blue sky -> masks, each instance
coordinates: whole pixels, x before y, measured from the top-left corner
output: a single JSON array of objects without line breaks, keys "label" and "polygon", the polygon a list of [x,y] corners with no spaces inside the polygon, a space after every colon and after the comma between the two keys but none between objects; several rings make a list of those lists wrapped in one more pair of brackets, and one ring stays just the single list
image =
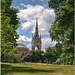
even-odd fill
[{"label": "blue sky", "polygon": [[18,8],[19,9],[19,13],[17,13],[17,14],[20,19],[20,23],[21,23],[18,29],[17,30],[17,31],[20,36],[18,40],[17,38],[17,42],[20,43],[22,43],[26,45],[30,50],[31,48],[32,34],[34,34],[35,30],[36,22],[36,18],[38,18],[38,25],[39,35],[41,32],[42,37],[41,41],[42,39],[42,50],[46,50],[44,49],[47,48],[49,46],[53,46],[57,43],[54,41],[51,42],[50,34],[48,32],[51,26],[53,21],[54,21],[55,17],[55,14],[53,9],[49,8],[48,7],[48,0],[13,0],[11,7]]}]

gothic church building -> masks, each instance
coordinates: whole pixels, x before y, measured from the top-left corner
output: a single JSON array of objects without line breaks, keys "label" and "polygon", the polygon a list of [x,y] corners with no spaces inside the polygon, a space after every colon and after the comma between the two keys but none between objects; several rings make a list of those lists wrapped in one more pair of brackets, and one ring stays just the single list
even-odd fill
[{"label": "gothic church building", "polygon": [[36,19],[36,25],[34,37],[32,34],[32,50],[36,50],[35,49],[36,46],[38,50],[41,50],[41,33],[39,37],[38,30],[38,19]]}]

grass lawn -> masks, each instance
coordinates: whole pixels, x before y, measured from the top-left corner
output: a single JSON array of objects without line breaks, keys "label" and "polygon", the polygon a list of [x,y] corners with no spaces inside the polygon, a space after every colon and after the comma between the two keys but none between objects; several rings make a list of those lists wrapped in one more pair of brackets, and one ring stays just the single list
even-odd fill
[{"label": "grass lawn", "polygon": [[21,63],[1,63],[1,75],[74,75],[74,65],[52,65],[50,64],[46,65],[48,64],[38,63],[29,63],[25,64]]}]

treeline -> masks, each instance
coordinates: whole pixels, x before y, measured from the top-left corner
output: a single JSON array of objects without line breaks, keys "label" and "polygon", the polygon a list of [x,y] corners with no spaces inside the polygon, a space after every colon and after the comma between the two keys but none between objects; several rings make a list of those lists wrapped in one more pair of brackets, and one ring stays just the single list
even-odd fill
[{"label": "treeline", "polygon": [[[53,62],[56,62],[58,58],[60,59],[62,65],[63,63],[72,65],[71,64],[74,64],[74,58],[73,58],[75,56],[71,55],[72,57],[68,57],[67,59],[65,56],[63,58],[62,55],[64,55],[63,52],[60,48],[61,48],[62,44],[56,44],[55,46],[52,47],[49,47],[45,49],[45,52],[40,50],[36,50],[34,51],[34,50],[31,50],[27,52],[21,52],[21,53],[17,54],[16,50],[15,51],[11,51],[7,54],[7,57],[6,60],[4,60],[2,59],[2,61],[4,61],[4,62],[10,62],[10,63],[21,63],[21,62],[24,62],[27,61],[27,62],[35,62],[35,63],[39,63],[40,62],[40,63],[49,63],[52,64]],[[60,48],[59,48],[60,47]],[[58,48],[59,48],[59,49]]]}]

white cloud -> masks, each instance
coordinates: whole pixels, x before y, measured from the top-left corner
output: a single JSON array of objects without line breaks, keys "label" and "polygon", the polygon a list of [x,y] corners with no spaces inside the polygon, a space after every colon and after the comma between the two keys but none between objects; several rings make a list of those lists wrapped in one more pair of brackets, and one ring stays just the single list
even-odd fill
[{"label": "white cloud", "polygon": [[20,34],[19,39],[17,39],[17,43],[22,43],[23,44],[30,49],[31,49],[31,42],[32,38],[29,38],[25,36],[21,36]]},{"label": "white cloud", "polygon": [[57,43],[54,41],[51,42],[51,38],[49,37],[44,37],[46,38],[42,38],[42,50],[46,50],[44,49],[55,45]]},{"label": "white cloud", "polygon": [[26,5],[22,3],[20,4],[22,5],[26,8],[24,9],[20,9],[20,12],[18,13],[18,17],[21,19],[25,20],[25,23],[22,23],[22,29],[25,30],[29,30],[27,29],[31,28],[31,33],[32,33],[36,32],[34,31],[35,29],[35,23],[36,25],[35,21],[36,23],[36,18],[38,18],[38,23],[39,31],[40,31],[42,35],[47,34],[48,34],[49,28],[50,30],[51,25],[54,20],[55,16],[54,11],[53,9],[47,9],[40,5],[34,5],[36,6],[30,5]]},{"label": "white cloud", "polygon": [[34,27],[35,21],[33,20],[29,20],[31,21],[28,21],[24,23],[22,23],[22,30],[28,30],[29,28]]},{"label": "white cloud", "polygon": [[[22,43],[23,44],[31,50],[32,46],[31,44],[32,38],[33,37],[29,38],[25,36],[21,36],[21,34],[19,38],[17,41],[18,43]],[[42,49],[40,49],[44,51],[46,47],[47,49],[48,47],[49,46],[53,46],[57,43],[55,41],[51,42],[51,38],[50,37],[46,37],[41,39],[42,43]]]}]

